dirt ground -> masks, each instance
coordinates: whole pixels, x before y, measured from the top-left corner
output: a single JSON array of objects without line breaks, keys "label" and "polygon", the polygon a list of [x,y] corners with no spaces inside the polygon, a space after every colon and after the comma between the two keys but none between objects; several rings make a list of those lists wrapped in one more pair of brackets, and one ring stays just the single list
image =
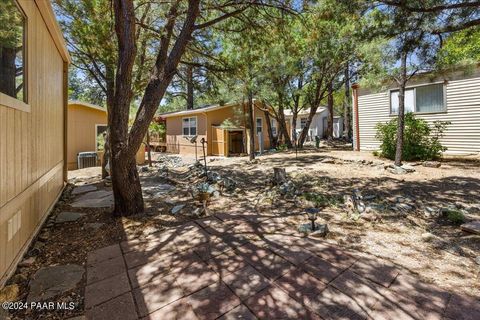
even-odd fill
[{"label": "dirt ground", "polygon": [[[217,194],[208,201],[207,215],[227,212],[248,215],[253,213],[288,219],[294,234],[300,224],[308,222],[304,210],[311,204],[303,199],[305,194],[314,194],[323,206],[318,223],[327,223],[330,231],[326,240],[347,248],[352,248],[384,258],[419,275],[422,279],[454,292],[480,297],[480,236],[467,233],[441,216],[424,214],[429,206],[434,212],[452,206],[465,209],[466,219],[480,219],[480,162],[478,157],[466,159],[446,158],[438,169],[414,164],[415,172],[397,175],[384,168],[392,162],[374,157],[371,153],[342,150],[324,147],[317,150],[309,149],[301,151],[266,154],[251,163],[246,157],[228,158],[207,158],[207,168],[221,177],[228,177],[236,182],[236,189],[230,193],[216,185]],[[146,167],[139,170],[143,186],[169,185],[175,187],[174,191],[159,195],[145,194],[146,214],[125,218],[112,218],[109,208],[71,208],[73,187],[90,183],[100,189],[110,189],[100,178],[99,168],[78,170],[69,174],[70,182],[52,214],[27,253],[26,257],[36,256],[34,264],[19,268],[9,282],[20,285],[20,299],[26,299],[29,280],[40,267],[72,263],[85,265],[87,252],[127,239],[146,238],[151,234],[196,218],[198,213],[203,211],[202,203],[192,200],[192,187],[206,180],[199,172],[192,169],[193,158],[170,155],[154,155],[157,160],[151,168]],[[12,315],[12,319],[62,319],[83,314],[84,281],[77,288],[62,295],[58,300],[76,303],[76,309],[52,312],[20,311]],[[368,219],[348,212],[343,199],[354,192],[361,194],[369,212]],[[273,186],[270,181],[274,167],[285,168],[292,187],[287,190]],[[76,222],[58,225],[53,223],[54,216],[63,211],[75,211],[87,214]],[[180,204],[185,205],[178,214],[171,214],[172,208]]]}]

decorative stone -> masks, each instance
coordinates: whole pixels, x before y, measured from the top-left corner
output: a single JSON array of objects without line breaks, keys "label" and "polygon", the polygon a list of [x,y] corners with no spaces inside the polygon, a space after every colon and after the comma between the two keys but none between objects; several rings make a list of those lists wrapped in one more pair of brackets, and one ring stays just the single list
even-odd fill
[{"label": "decorative stone", "polygon": [[180,205],[175,205],[171,210],[171,214],[175,215],[179,213],[185,206],[185,204],[178,204]]},{"label": "decorative stone", "polygon": [[429,242],[435,238],[435,237],[432,233],[428,232],[425,232],[424,234],[423,232],[421,236],[423,241],[428,242]]},{"label": "decorative stone", "polygon": [[16,283],[11,285],[5,286],[4,288],[0,290],[0,302],[4,302],[9,301],[13,302],[17,300],[20,292],[19,287]]},{"label": "decorative stone", "polygon": [[47,300],[70,290],[74,289],[81,280],[85,271],[83,266],[72,264],[66,265],[52,266],[40,269],[34,274],[30,283],[30,291],[27,298],[27,302]]},{"label": "decorative stone", "polygon": [[437,215],[438,214],[438,210],[434,209],[435,208],[429,207],[428,206],[424,208],[424,216],[427,218],[433,217]]},{"label": "decorative stone", "polygon": [[329,231],[328,226],[327,224],[317,224],[316,226],[316,230],[311,233],[310,232],[310,237],[325,237]]},{"label": "decorative stone", "polygon": [[416,171],[414,167],[412,165],[406,164],[404,164],[400,167],[403,169],[407,172],[414,172]]},{"label": "decorative stone", "polygon": [[335,163],[335,160],[332,158],[326,158],[320,161],[322,163],[331,164]]},{"label": "decorative stone", "polygon": [[93,185],[81,185],[83,186],[78,186],[73,189],[72,194],[72,195],[76,195],[88,192],[96,191],[97,189],[97,187]]},{"label": "decorative stone", "polygon": [[36,257],[31,257],[26,259],[25,259],[19,263],[19,267],[29,267],[34,264],[34,263],[36,259]]},{"label": "decorative stone", "polygon": [[470,233],[479,234],[480,236],[480,220],[476,220],[478,221],[474,221],[467,223],[465,223],[460,226],[462,230]]},{"label": "decorative stone", "polygon": [[142,190],[145,195],[155,197],[159,197],[166,194],[176,189],[175,188],[174,186],[169,184],[157,184],[159,185],[149,186],[143,187]]},{"label": "decorative stone", "polygon": [[477,256],[475,260],[475,261],[479,266],[480,264],[480,256]]},{"label": "decorative stone", "polygon": [[59,223],[72,222],[76,221],[83,217],[85,215],[84,213],[76,212],[62,212],[58,214],[55,220],[55,223]]},{"label": "decorative stone", "polygon": [[81,207],[90,208],[98,208],[109,207],[114,204],[113,195],[112,191],[102,190],[98,190],[100,191],[91,192],[81,195],[76,201],[71,204],[71,206],[77,208]]},{"label": "decorative stone", "polygon": [[426,161],[421,164],[425,167],[435,168],[439,168],[441,165],[441,163],[437,161]]}]

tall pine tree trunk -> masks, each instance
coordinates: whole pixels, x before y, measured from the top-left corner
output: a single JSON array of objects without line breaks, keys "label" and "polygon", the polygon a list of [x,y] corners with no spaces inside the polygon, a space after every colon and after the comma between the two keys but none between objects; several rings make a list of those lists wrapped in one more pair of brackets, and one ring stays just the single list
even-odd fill
[{"label": "tall pine tree trunk", "polygon": [[271,119],[269,111],[265,110],[264,109],[264,113],[267,125],[267,130],[270,144],[270,148],[276,148],[277,146],[277,137],[274,136],[273,133],[271,122]]},{"label": "tall pine tree trunk", "polygon": [[253,95],[252,91],[248,88],[248,99],[247,103],[248,111],[248,119],[250,128],[249,129],[249,133],[250,137],[249,146],[250,150],[249,155],[249,159],[251,160],[255,159],[255,127],[254,118],[253,111],[254,113]]},{"label": "tall pine tree trunk", "polygon": [[187,110],[191,110],[194,109],[194,96],[193,77],[193,68],[191,65],[187,65],[186,70],[187,90]]},{"label": "tall pine tree trunk", "polygon": [[334,116],[333,103],[334,105],[333,96],[333,82],[330,82],[328,85],[327,107],[328,111],[327,132],[327,137],[329,141],[333,140],[333,120]]},{"label": "tall pine tree trunk", "polygon": [[152,159],[151,155],[150,138],[150,132],[148,131],[147,130],[146,137],[147,155],[149,166],[150,167],[152,167]]},{"label": "tall pine tree trunk", "polygon": [[401,166],[402,162],[403,151],[404,137],[404,129],[405,125],[404,121],[405,109],[405,90],[407,79],[407,71],[406,67],[407,59],[407,52],[404,50],[401,54],[400,76],[399,83],[399,93],[398,97],[399,101],[398,113],[397,130],[397,138],[395,160],[395,165]]},{"label": "tall pine tree trunk", "polygon": [[351,118],[351,114],[350,93],[350,82],[349,75],[350,77],[349,69],[349,65],[347,62],[347,65],[345,69],[345,73],[344,78],[345,76],[344,87],[345,91],[344,102],[344,131],[345,137],[347,141],[351,141],[352,137]]}]

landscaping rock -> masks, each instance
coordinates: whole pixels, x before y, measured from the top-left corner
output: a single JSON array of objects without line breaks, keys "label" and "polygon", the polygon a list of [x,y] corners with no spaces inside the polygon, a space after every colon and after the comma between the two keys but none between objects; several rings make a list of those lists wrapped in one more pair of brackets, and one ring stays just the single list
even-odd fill
[{"label": "landscaping rock", "polygon": [[389,173],[390,172],[394,174],[399,174],[399,175],[407,173],[407,172],[408,171],[403,168],[399,166],[394,166],[394,167],[389,169]]},{"label": "landscaping rock", "polygon": [[434,209],[435,208],[429,207],[428,206],[424,208],[424,215],[426,218],[437,217],[438,215],[438,210]]},{"label": "landscaping rock", "polygon": [[476,220],[478,221],[474,221],[467,223],[465,223],[460,226],[462,230],[470,233],[479,234],[480,236],[480,220]]},{"label": "landscaping rock", "polygon": [[97,190],[97,187],[93,185],[84,185],[76,187],[75,187],[72,192],[72,195],[76,195],[88,192],[95,191]]},{"label": "landscaping rock", "polygon": [[175,215],[179,213],[185,206],[185,204],[181,204],[174,206],[171,210],[171,214]]},{"label": "landscaping rock", "polygon": [[405,203],[396,203],[392,208],[393,210],[407,213],[413,210],[413,207]]},{"label": "landscaping rock", "polygon": [[335,160],[332,158],[324,158],[326,159],[322,159],[320,162],[322,163],[331,164],[335,163]]},{"label": "landscaping rock", "polygon": [[35,263],[36,257],[33,257],[32,255],[32,257],[25,259],[20,262],[18,266],[21,267],[29,267],[33,265]]},{"label": "landscaping rock", "polygon": [[224,177],[220,182],[220,186],[221,185],[224,187],[225,191],[229,192],[233,192],[235,189],[237,185],[237,182],[231,178],[228,177]]},{"label": "landscaping rock", "polygon": [[326,224],[316,224],[316,230],[310,233],[310,237],[314,237],[316,238],[321,237],[325,237],[328,233],[329,232],[328,225]]},{"label": "landscaping rock", "polygon": [[88,223],[84,226],[88,229],[94,231],[96,231],[105,225],[104,223],[98,223],[94,222],[96,223]]},{"label": "landscaping rock", "polygon": [[18,285],[17,284],[14,284],[6,286],[4,288],[0,290],[0,303],[8,301],[12,302],[17,301],[19,294],[20,290]]},{"label": "landscaping rock", "polygon": [[441,165],[441,163],[437,161],[425,161],[421,164],[425,167],[435,168],[439,168]]},{"label": "landscaping rock", "polygon": [[59,223],[72,222],[76,221],[83,217],[85,215],[84,213],[74,212],[60,212],[57,216],[55,220],[55,223]]},{"label": "landscaping rock", "polygon": [[146,186],[142,188],[142,192],[148,197],[148,196],[153,197],[155,198],[160,197],[176,189],[175,186],[168,184],[158,184],[156,185],[150,186]]},{"label": "landscaping rock", "polygon": [[34,274],[30,283],[30,289],[27,298],[27,302],[35,301],[36,302],[45,300],[52,298],[65,292],[74,289],[81,280],[85,271],[83,266],[71,264],[70,265],[50,266],[39,270]]},{"label": "landscaping rock", "polygon": [[428,232],[425,232],[424,234],[423,232],[421,236],[423,241],[428,242],[429,242],[435,238],[435,237],[432,233]]},{"label": "landscaping rock", "polygon": [[404,164],[400,167],[405,170],[407,171],[405,172],[414,172],[416,171],[414,167],[412,165],[406,164]]},{"label": "landscaping rock", "polygon": [[100,191],[91,192],[84,194],[71,204],[72,207],[80,208],[78,207],[95,208],[109,207],[114,204],[113,195],[112,191],[103,190],[98,190]]}]

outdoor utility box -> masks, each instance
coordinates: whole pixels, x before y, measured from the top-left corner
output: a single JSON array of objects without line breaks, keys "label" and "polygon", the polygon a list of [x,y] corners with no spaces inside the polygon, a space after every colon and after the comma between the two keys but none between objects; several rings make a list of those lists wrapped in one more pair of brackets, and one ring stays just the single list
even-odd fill
[{"label": "outdoor utility box", "polygon": [[96,152],[79,152],[77,158],[77,165],[78,169],[86,168],[89,167],[93,167],[97,166],[98,157]]}]

